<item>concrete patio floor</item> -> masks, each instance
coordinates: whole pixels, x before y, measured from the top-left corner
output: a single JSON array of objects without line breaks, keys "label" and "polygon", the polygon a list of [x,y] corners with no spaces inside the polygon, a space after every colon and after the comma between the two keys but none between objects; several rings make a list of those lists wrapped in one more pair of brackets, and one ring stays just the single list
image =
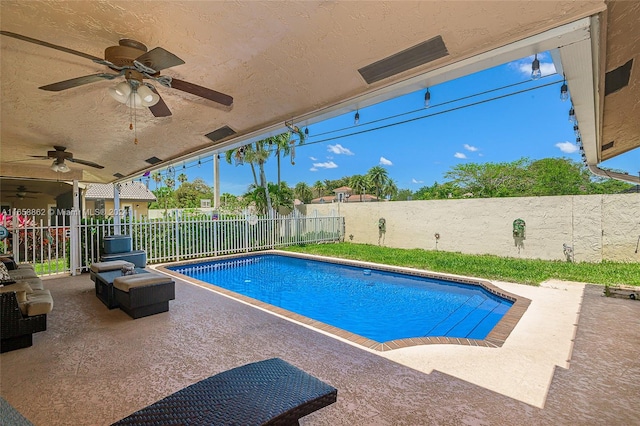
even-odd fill
[{"label": "concrete patio floor", "polygon": [[621,425],[640,424],[636,410],[640,388],[640,302],[602,297],[602,287],[575,283],[549,282],[540,288],[504,283],[494,283],[532,300],[531,306],[502,348],[483,348],[448,345],[432,345],[374,353],[190,283],[176,280],[176,300],[170,302],[170,312],[134,320],[118,309],[108,310],[97,298],[88,275],[45,280],[45,287],[50,289],[56,305],[48,318],[48,330],[34,335],[34,346],[0,355],[0,394],[35,425],[107,425],[192,383],[235,366],[278,356],[339,389],[337,402],[302,419],[304,425]]}]

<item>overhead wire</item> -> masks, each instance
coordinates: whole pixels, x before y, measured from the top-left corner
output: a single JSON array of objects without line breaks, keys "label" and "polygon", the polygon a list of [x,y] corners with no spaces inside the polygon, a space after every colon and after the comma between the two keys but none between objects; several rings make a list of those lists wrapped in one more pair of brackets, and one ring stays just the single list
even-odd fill
[{"label": "overhead wire", "polygon": [[[360,124],[357,131],[349,133],[304,143],[297,147],[302,147],[335,140],[405,124],[416,121],[471,107],[540,89],[563,82],[559,80],[544,84],[540,84],[533,87],[489,98],[463,105],[439,111],[431,112],[427,114],[405,120],[371,128],[363,129],[362,128],[369,125],[416,113],[425,110],[422,108],[397,114]],[[495,92],[511,88],[531,82],[530,80],[523,81],[487,90],[436,104],[432,105],[429,109],[431,111],[439,107]],[[352,129],[353,126],[332,130],[306,137],[317,137]],[[201,164],[213,161],[213,158],[201,161]],[[544,76],[543,78],[556,76],[559,74],[555,73]],[[193,165],[187,165],[186,169],[197,167],[197,163]],[[267,149],[270,152],[275,152],[275,148]],[[164,172],[157,172],[162,176]],[[141,177],[138,181],[142,181]]]}]

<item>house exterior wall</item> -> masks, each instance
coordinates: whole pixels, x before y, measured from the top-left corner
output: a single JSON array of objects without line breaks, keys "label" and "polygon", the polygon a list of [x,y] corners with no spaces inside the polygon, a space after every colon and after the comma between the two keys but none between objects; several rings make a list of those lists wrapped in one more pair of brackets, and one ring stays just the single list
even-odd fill
[{"label": "house exterior wall", "polygon": [[[143,216],[147,217],[149,213],[148,207],[149,203],[146,201],[134,200],[120,199],[120,209],[123,213],[127,207],[137,217]],[[96,200],[85,200],[85,217],[101,216],[99,206],[97,206]],[[114,200],[104,200],[104,217],[114,217],[115,213],[115,209]]]},{"label": "house exterior wall", "polygon": [[[640,194],[504,198],[358,203],[344,203],[303,205],[298,207],[304,214],[316,213],[323,215],[333,211],[345,217],[346,227],[345,240],[366,244],[378,244],[378,218],[386,218],[386,230],[382,244],[390,247],[448,251],[472,254],[488,254],[519,258],[533,258],[549,260],[566,260],[563,244],[572,248],[574,261],[599,262],[603,260],[640,262],[640,253],[635,253],[637,243],[640,236]],[[525,239],[519,240],[513,237],[513,221],[521,218],[526,222]],[[441,237],[436,240],[435,233]]]}]

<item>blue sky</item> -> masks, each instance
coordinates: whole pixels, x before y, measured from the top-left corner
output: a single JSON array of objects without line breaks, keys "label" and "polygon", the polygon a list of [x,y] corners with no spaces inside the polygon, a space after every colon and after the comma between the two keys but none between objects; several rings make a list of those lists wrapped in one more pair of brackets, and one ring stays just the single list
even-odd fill
[{"label": "blue sky", "polygon": [[[509,162],[525,157],[532,159],[563,157],[581,161],[572,123],[567,119],[571,101],[562,102],[559,95],[562,78],[556,74],[549,54],[539,55],[543,77],[536,81],[530,79],[532,57],[516,61],[429,88],[431,99],[430,108],[424,108],[424,90],[413,93],[359,110],[359,125],[354,125],[354,112],[309,126],[309,134],[304,145],[296,147],[295,165],[287,158],[282,159],[281,178],[291,186],[303,181],[312,186],[316,181],[366,173],[373,166],[382,165],[399,188],[415,191],[422,187],[445,181],[444,173],[459,163]],[[243,194],[253,181],[249,165],[229,165],[222,158],[220,172],[221,193]],[[213,163],[211,157],[203,157],[186,163],[174,165],[177,174],[185,173],[191,182],[198,176],[213,186]],[[637,149],[602,163],[601,167],[623,170],[636,175],[640,170],[640,154]],[[268,181],[277,181],[276,158],[271,157],[265,168]],[[477,94],[499,88],[505,88],[481,95]]]}]

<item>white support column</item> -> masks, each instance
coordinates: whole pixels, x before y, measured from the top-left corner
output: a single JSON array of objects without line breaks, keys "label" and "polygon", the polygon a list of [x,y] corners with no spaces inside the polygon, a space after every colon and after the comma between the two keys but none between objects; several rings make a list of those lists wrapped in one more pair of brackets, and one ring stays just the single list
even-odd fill
[{"label": "white support column", "polygon": [[120,200],[119,200],[121,185],[119,182],[114,185],[114,235],[121,235],[121,227],[120,206]]},{"label": "white support column", "polygon": [[80,271],[80,225],[79,191],[78,180],[73,180],[73,201],[69,224],[70,226],[70,271],[72,276],[78,275]]},{"label": "white support column", "polygon": [[213,160],[213,165],[214,171],[213,169],[214,180],[213,184],[214,188],[214,210],[218,211],[220,208],[220,201],[219,168],[219,154],[215,153]]}]

